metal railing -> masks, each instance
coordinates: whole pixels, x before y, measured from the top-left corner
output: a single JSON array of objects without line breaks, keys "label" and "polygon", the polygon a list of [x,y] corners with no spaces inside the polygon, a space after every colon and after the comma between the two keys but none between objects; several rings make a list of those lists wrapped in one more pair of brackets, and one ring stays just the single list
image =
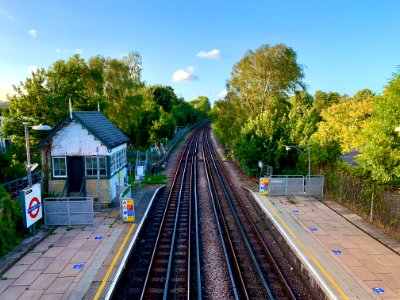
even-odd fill
[{"label": "metal railing", "polygon": [[[18,196],[21,190],[25,189],[28,185],[28,177],[26,176],[22,177],[15,180],[0,184],[6,191],[8,193],[13,197]],[[32,173],[32,184],[40,183],[42,178],[42,172],[40,171],[36,171],[38,172]]]},{"label": "metal railing", "polygon": [[316,196],[323,196],[324,178],[323,176],[306,176],[306,177],[299,175],[274,175],[269,177],[269,196],[275,196],[304,195],[304,194]]},{"label": "metal railing", "polygon": [[44,206],[44,216],[45,226],[51,226],[62,225],[66,226],[79,225],[94,225],[93,197],[64,197],[62,198],[45,198],[43,202]]}]

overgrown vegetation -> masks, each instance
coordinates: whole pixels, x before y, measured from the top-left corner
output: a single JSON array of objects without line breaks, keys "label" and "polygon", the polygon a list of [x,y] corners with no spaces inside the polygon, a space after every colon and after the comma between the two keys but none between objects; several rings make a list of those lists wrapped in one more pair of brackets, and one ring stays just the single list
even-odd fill
[{"label": "overgrown vegetation", "polygon": [[[12,159],[0,164],[1,169],[11,166],[13,171],[6,171],[10,174],[17,172],[12,168],[18,169],[17,165],[25,162],[26,158],[24,130],[23,123],[27,122],[31,125],[47,124],[53,127],[67,115],[69,110],[68,104],[71,99],[73,111],[93,111],[99,108],[106,116],[130,138],[132,147],[139,149],[165,138],[172,138],[178,126],[184,127],[197,122],[207,117],[210,110],[210,102],[208,98],[202,96],[189,103],[177,96],[171,87],[159,85],[147,86],[141,79],[141,58],[138,53],[134,52],[121,59],[105,58],[101,56],[90,57],[87,61],[76,54],[67,61],[59,60],[47,69],[41,68],[34,72],[25,81],[14,87],[16,93],[9,98],[8,107],[1,111],[4,116],[1,136],[11,137],[12,145],[10,152]],[[30,130],[30,135],[32,162],[40,162],[34,150],[34,145],[47,134],[39,131]],[[9,180],[11,176],[7,176],[5,180]]]},{"label": "overgrown vegetation", "polygon": [[167,182],[167,175],[163,174],[156,174],[154,175],[147,173],[145,177],[142,182],[144,184],[166,184]]},{"label": "overgrown vegetation", "polygon": [[275,46],[264,45],[255,51],[249,51],[232,69],[231,78],[227,84],[228,93],[226,97],[216,103],[212,111],[213,127],[224,144],[231,150],[247,172],[251,174],[257,174],[257,161],[262,160],[264,164],[272,166],[276,174],[307,173],[307,151],[287,151],[285,145],[299,145],[305,149],[311,144],[311,165],[314,173],[318,173],[331,164],[335,164],[344,153],[355,150],[361,153],[355,158],[366,176],[374,180],[379,184],[387,184],[393,187],[398,187],[400,176],[400,136],[394,129],[400,125],[400,74],[394,74],[393,78],[384,89],[382,94],[377,95],[367,89],[361,90],[351,97],[333,92],[317,91],[313,97],[308,93],[303,82],[302,66],[298,63],[295,52],[285,45],[280,44]]},{"label": "overgrown vegetation", "polygon": [[[313,96],[308,93],[303,82],[303,67],[298,63],[294,50],[282,44],[274,46],[264,45],[254,51],[250,51],[233,67],[230,79],[227,84],[227,94],[225,98],[215,103],[212,113],[213,127],[217,135],[238,161],[246,172],[253,175],[258,175],[257,162],[261,160],[266,165],[272,166],[275,174],[308,174],[308,145],[310,145],[312,174],[324,174],[326,178],[326,187],[329,195],[365,216],[370,213],[372,193],[376,199],[373,205],[375,219],[383,224],[397,228],[398,218],[390,207],[386,191],[392,191],[396,193],[400,185],[400,134],[394,129],[400,125],[400,73],[395,73],[381,94],[376,94],[368,89],[360,90],[352,96],[344,95],[334,92],[317,91]],[[344,168],[340,161],[342,156],[351,151],[357,154],[352,164],[357,166]],[[286,151],[286,145],[299,145],[299,149],[305,151]]]},{"label": "overgrown vegetation", "polygon": [[22,207],[20,202],[13,201],[11,197],[4,189],[5,188],[0,187],[0,256],[2,256],[12,249],[24,238],[28,235],[27,231],[23,228],[22,211]]}]

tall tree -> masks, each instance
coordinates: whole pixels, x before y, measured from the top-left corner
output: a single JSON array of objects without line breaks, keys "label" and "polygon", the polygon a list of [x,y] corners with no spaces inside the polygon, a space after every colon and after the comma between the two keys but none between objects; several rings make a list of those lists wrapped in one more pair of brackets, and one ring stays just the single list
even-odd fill
[{"label": "tall tree", "polygon": [[193,106],[203,117],[203,118],[207,118],[209,116],[211,109],[211,105],[210,101],[207,97],[203,96],[199,96],[198,98],[193,100],[189,101],[189,104]]},{"label": "tall tree", "polygon": [[288,97],[299,91],[304,90],[302,66],[297,63],[296,53],[290,48],[282,44],[274,46],[264,45],[254,51],[250,51],[233,67],[231,78],[227,84],[228,93],[224,100],[217,102],[214,107],[212,115],[216,131],[228,145],[233,146],[235,153],[244,166],[250,171],[256,168],[255,160],[264,159],[265,163],[270,163],[278,171],[286,168],[283,157],[287,156],[284,146],[289,140],[288,116],[291,105]]},{"label": "tall tree", "polygon": [[381,183],[392,183],[399,182],[400,178],[400,141],[399,132],[394,131],[400,124],[400,73],[397,73],[385,88],[383,94],[376,97],[375,109],[370,121],[363,131],[364,137],[364,143],[361,148],[361,153],[358,157],[361,167],[370,172],[372,178]]},{"label": "tall tree", "polygon": [[165,112],[169,112],[171,111],[173,106],[177,101],[177,97],[172,87],[168,86],[163,86],[157,85],[150,87],[150,88],[153,94],[154,99],[156,103],[162,107]]}]

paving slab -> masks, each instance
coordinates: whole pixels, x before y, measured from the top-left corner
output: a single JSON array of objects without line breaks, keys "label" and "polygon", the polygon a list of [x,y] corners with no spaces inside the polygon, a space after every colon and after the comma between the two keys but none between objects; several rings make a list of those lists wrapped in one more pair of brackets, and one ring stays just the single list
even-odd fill
[{"label": "paving slab", "polygon": [[56,278],[57,278],[58,274],[40,274],[35,281],[31,284],[30,289],[34,289],[45,290],[53,283]]},{"label": "paving slab", "polygon": [[44,291],[42,290],[34,290],[28,289],[20,296],[18,300],[31,300],[40,299]]},{"label": "paving slab", "polygon": [[[131,227],[131,224],[123,223],[120,216],[120,208],[110,208],[95,212],[95,225],[69,227],[61,226],[44,230],[38,234],[38,238],[30,238],[26,240],[11,253],[6,259],[0,260],[0,272],[6,280],[0,280],[0,300],[5,299],[83,299],[86,293],[94,295],[100,285],[99,281],[93,284],[95,280],[103,280],[105,274],[121,243]],[[140,222],[155,191],[159,186],[151,186],[132,193],[135,198],[136,222]],[[117,264],[114,270],[110,270],[110,274],[115,275]],[[130,240],[134,235],[135,231],[131,231]],[[13,257],[12,263],[7,264]]]},{"label": "paving slab", "polygon": [[[400,247],[400,243],[383,234],[379,229],[374,227],[347,209],[332,201],[321,202],[311,197],[291,197],[289,202],[287,197],[266,197],[259,193],[253,193],[259,205],[277,226],[281,226],[280,232],[286,232],[287,238],[299,251],[309,262],[309,269],[315,278],[320,277],[328,282],[327,289],[336,297],[354,299],[400,299],[400,255],[396,252],[396,248]],[[374,288],[380,288],[384,290],[384,294],[375,293]],[[311,226],[315,227],[318,231],[310,231]],[[311,257],[316,258],[316,262],[312,261]],[[293,235],[289,234],[289,228]]]},{"label": "paving slab", "polygon": [[13,284],[13,285],[17,286],[18,285],[30,286],[38,277],[41,273],[41,271],[26,271],[17,278]]}]

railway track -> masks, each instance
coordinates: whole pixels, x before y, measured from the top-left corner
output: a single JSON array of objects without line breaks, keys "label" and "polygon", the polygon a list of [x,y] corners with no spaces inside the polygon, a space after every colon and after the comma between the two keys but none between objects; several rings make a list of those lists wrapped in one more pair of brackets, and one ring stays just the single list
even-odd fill
[{"label": "railway track", "polygon": [[[223,299],[296,299],[264,241],[259,231],[253,222],[216,154],[210,142],[208,126],[201,126],[189,137],[184,150],[180,156],[172,182],[163,192],[150,210],[148,218],[140,233],[124,270],[115,288],[112,299],[221,299],[221,295],[212,295],[212,291],[207,291],[207,285],[212,284],[216,287],[222,284],[225,288]],[[220,261],[215,270],[210,271],[210,265],[213,270],[214,261]],[[215,271],[223,282],[215,282]],[[207,215],[207,224],[202,224],[205,211]],[[215,231],[212,240],[208,239],[208,234],[212,236],[211,231]],[[214,228],[210,231],[205,231],[206,226]],[[207,204],[211,207],[208,211],[203,207]],[[208,251],[210,244],[214,250]],[[202,211],[203,219],[199,216]]]},{"label": "railway track", "polygon": [[229,247],[229,254],[231,269],[235,271],[233,277],[235,281],[231,284],[236,288],[235,298],[246,299],[274,299],[279,298],[292,299],[296,298],[274,260],[257,229],[242,203],[241,200],[211,145],[208,135],[204,143],[205,162],[209,179],[210,190],[214,193],[213,200],[217,209],[215,209],[216,219],[220,222],[225,231],[223,237]]}]

